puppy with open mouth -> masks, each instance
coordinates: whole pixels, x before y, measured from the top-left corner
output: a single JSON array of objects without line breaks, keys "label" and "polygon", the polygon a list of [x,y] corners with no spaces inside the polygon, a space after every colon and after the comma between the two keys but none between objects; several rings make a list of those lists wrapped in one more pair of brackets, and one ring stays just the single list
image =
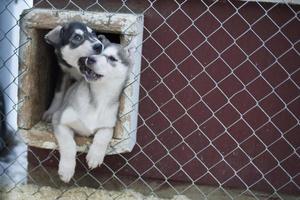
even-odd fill
[{"label": "puppy with open mouth", "polygon": [[73,82],[82,78],[80,74],[79,67],[77,62],[80,57],[84,57],[92,55],[100,54],[104,47],[102,40],[105,42],[107,39],[102,34],[99,40],[96,34],[93,30],[83,23],[75,21],[73,22],[67,23],[62,26],[59,25],[52,30],[47,33],[44,38],[46,42],[54,47],[58,62],[63,74],[58,74],[58,83],[55,94],[50,106],[47,111],[43,115],[43,120],[50,122],[53,114],[61,105],[66,91],[67,89]]},{"label": "puppy with open mouth", "polygon": [[132,65],[132,49],[128,50],[118,44],[110,43],[105,48],[100,55],[96,55],[79,58],[78,63],[80,73],[83,79],[74,83],[67,91],[62,105],[60,109],[54,113],[52,121],[54,129],[55,136],[58,142],[60,154],[59,168],[58,172],[61,179],[65,182],[69,182],[74,173],[76,162],[76,145],[74,139],[74,133],[84,136],[89,136],[94,135],[93,142],[90,147],[86,158],[88,166],[92,169],[98,166],[102,163],[108,146],[113,136],[113,130],[116,124],[119,105],[119,99],[129,74],[130,69]]}]

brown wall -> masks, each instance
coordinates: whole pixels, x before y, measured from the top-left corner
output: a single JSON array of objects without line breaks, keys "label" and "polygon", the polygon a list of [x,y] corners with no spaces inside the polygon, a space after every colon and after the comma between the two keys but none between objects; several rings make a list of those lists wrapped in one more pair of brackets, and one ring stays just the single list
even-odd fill
[{"label": "brown wall", "polygon": [[[106,157],[105,162],[118,175],[129,175],[163,179],[200,183],[254,189],[275,192],[299,193],[299,175],[296,176],[300,168],[299,152],[300,82],[300,42],[300,22],[295,17],[295,13],[300,11],[300,7],[282,5],[247,3],[238,2],[233,4],[221,2],[205,1],[188,0],[178,11],[178,3],[168,0],[155,2],[151,8],[148,1],[126,1],[126,5],[134,12],[144,12],[145,20],[139,111],[138,143],[132,153]],[[100,4],[107,10],[115,11],[122,6],[122,2],[115,0]],[[57,8],[63,8],[68,1],[49,1]],[[92,4],[88,1],[75,1],[83,9]],[[35,7],[52,7],[43,1]],[[104,165],[101,170],[113,174]],[[104,10],[95,5],[90,10]],[[118,12],[131,12],[124,7]],[[43,151],[33,149],[34,155]],[[77,10],[72,5],[66,8]]]}]

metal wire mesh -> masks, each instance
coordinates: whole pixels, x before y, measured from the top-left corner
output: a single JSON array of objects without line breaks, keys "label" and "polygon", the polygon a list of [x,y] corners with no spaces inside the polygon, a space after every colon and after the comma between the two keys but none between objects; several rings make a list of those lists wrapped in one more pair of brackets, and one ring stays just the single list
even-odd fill
[{"label": "metal wire mesh", "polygon": [[[92,11],[112,13],[122,13],[143,14],[145,18],[143,45],[141,77],[137,134],[137,143],[132,153],[108,156],[100,170],[92,171],[85,166],[84,154],[79,154],[77,160],[80,169],[76,174],[71,186],[89,186],[97,188],[109,188],[130,189],[142,184],[144,195],[159,195],[161,188],[168,188],[170,194],[181,194],[189,196],[193,189],[194,199],[207,199],[220,190],[226,199],[237,199],[245,194],[255,199],[285,199],[284,193],[299,195],[300,190],[299,179],[299,146],[300,69],[299,50],[300,46],[299,17],[300,6],[285,1],[271,3],[240,1],[149,1],[116,0],[112,1],[54,1],[42,0],[34,2],[34,7],[64,10]],[[57,152],[33,148],[28,148],[29,160],[28,181],[38,184],[46,179],[59,188],[60,183],[55,179],[57,162],[59,158]],[[10,42],[15,54],[7,58],[1,58],[1,70],[10,70],[9,60],[18,56],[18,46]],[[19,18],[10,11],[9,5],[15,1],[10,1],[0,13],[9,12],[16,20],[14,27],[18,26]],[[2,91],[9,97],[5,92],[11,85],[17,85],[17,76],[11,73],[11,81]],[[1,43],[8,39],[7,32],[1,31]],[[232,194],[230,188],[239,188],[240,192],[236,195]],[[203,185],[215,186],[208,191],[203,189]],[[14,102],[11,110],[15,111],[19,102]],[[12,166],[7,166],[3,171],[4,175]],[[266,192],[265,196],[260,196],[256,191]],[[60,193],[64,193],[69,189],[62,189]],[[7,116],[12,111],[6,111]],[[14,186],[20,182],[14,182]]]}]

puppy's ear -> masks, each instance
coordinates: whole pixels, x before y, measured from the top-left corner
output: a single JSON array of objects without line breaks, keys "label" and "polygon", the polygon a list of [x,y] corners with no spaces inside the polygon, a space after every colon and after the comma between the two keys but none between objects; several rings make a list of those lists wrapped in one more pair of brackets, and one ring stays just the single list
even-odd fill
[{"label": "puppy's ear", "polygon": [[104,48],[107,47],[111,42],[103,35],[101,34],[97,36],[99,40],[104,46]]},{"label": "puppy's ear", "polygon": [[61,37],[60,33],[61,35],[62,25],[61,27],[60,25],[56,27],[46,34],[44,38],[47,43],[55,47],[59,46],[59,45],[61,41]]},{"label": "puppy's ear", "polygon": [[128,56],[130,61],[130,65],[133,66],[134,64],[135,57],[136,47],[132,46],[128,46],[126,47],[125,48],[126,52],[127,50],[127,54]]},{"label": "puppy's ear", "polygon": [[126,46],[124,46],[125,51],[126,51],[131,63],[131,67],[132,66],[136,63],[134,63],[135,59],[135,54],[138,49],[137,44],[136,46],[136,42],[132,37],[128,42]]}]

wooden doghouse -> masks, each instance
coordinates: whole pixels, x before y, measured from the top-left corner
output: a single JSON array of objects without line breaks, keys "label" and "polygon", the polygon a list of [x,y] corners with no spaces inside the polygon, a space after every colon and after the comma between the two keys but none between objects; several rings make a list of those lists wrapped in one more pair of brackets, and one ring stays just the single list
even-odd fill
[{"label": "wooden doghouse", "polygon": [[[53,133],[51,124],[46,123],[41,120],[42,115],[49,105],[53,97],[58,66],[56,60],[54,53],[54,49],[44,42],[44,35],[50,30],[57,26],[74,20],[83,22],[93,29],[97,32],[103,34],[116,38],[123,45],[131,45],[136,47],[134,66],[133,67],[128,81],[121,98],[121,102],[119,110],[119,119],[115,128],[114,137],[106,154],[113,154],[131,151],[136,141],[137,118],[138,108],[139,86],[139,80],[141,57],[141,51],[143,24],[143,16],[141,15],[91,12],[65,11],[42,9],[31,9],[23,12],[20,23],[20,50],[19,69],[21,75],[19,79],[19,97],[20,103],[18,109],[18,126],[21,134],[25,142],[30,146],[51,149],[57,149],[56,140]],[[89,138],[76,136],[76,140],[78,151],[86,152],[93,139]]]}]

